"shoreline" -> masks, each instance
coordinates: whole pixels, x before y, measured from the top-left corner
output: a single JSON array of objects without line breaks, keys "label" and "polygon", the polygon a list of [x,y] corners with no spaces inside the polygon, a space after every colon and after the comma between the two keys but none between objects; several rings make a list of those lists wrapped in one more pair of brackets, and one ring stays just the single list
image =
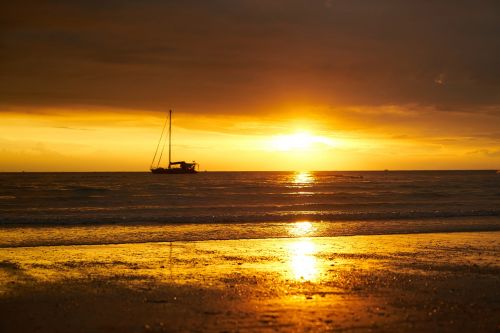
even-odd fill
[{"label": "shoreline", "polygon": [[291,238],[303,236],[316,237],[330,237],[368,235],[394,235],[463,232],[483,232],[500,231],[500,216],[484,216],[482,217],[464,217],[402,220],[320,221],[322,222],[304,220],[295,222],[265,222],[216,223],[150,224],[68,225],[16,226],[0,226],[0,248],[70,245],[132,244],[158,242],[221,240],[285,238]]},{"label": "shoreline", "polygon": [[282,238],[146,243],[110,245],[47,246],[36,248],[0,248],[0,327],[3,331],[78,332],[180,332],[191,331],[226,332],[277,331],[283,332],[320,331],[377,331],[498,331],[500,266],[497,258],[500,251],[500,231],[485,232]]}]

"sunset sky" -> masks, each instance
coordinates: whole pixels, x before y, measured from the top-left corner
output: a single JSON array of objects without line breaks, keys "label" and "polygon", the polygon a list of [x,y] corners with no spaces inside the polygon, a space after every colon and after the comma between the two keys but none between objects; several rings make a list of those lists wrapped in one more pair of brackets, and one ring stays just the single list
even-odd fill
[{"label": "sunset sky", "polygon": [[173,160],[199,161],[201,170],[319,170],[444,169],[500,169],[500,1],[435,1],[300,0],[206,1],[189,0],[95,1],[19,1],[0,3],[0,171],[147,171],[169,108],[174,110]]}]

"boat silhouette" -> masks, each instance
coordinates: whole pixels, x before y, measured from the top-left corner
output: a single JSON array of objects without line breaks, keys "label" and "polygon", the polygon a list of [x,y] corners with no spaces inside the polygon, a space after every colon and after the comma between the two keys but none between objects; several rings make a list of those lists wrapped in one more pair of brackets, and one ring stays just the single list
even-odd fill
[{"label": "boat silhouette", "polygon": [[[171,162],[171,151],[172,123],[172,110],[169,110],[169,116],[164,125],[157,146],[152,162],[150,166],[150,171],[154,174],[193,174],[198,172],[196,169],[198,165],[195,161],[190,163],[183,161]],[[158,159],[155,167],[156,158],[158,154],[159,148],[163,139],[166,125],[168,120],[169,125],[168,132],[168,160],[169,158],[168,168],[160,167],[161,160],[162,158],[165,145],[163,145]]]}]

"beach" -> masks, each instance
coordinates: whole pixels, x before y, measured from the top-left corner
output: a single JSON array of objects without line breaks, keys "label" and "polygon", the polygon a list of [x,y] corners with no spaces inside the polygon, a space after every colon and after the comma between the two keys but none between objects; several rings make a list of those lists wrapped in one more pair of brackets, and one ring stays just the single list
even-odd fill
[{"label": "beach", "polygon": [[[354,331],[358,332],[421,331],[448,332],[459,331],[494,332],[499,330],[500,268],[498,259],[500,232],[464,232],[460,233],[439,233],[325,237],[310,237],[132,243],[101,245],[77,245],[6,247],[0,249],[0,307],[2,332],[252,332]],[[311,227],[306,224],[297,224],[298,230]]]}]

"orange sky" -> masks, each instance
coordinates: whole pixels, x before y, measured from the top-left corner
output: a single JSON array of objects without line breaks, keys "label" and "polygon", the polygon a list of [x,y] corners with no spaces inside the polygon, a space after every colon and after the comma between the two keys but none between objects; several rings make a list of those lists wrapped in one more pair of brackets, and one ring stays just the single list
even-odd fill
[{"label": "orange sky", "polygon": [[500,30],[498,1],[429,2],[284,0],[280,1],[143,1],[139,2],[55,1],[22,1],[0,5],[1,42],[0,67],[0,171],[142,171],[148,169],[168,108],[174,108],[174,159],[196,160],[204,170],[495,169],[500,168],[500,48],[497,40]]}]

